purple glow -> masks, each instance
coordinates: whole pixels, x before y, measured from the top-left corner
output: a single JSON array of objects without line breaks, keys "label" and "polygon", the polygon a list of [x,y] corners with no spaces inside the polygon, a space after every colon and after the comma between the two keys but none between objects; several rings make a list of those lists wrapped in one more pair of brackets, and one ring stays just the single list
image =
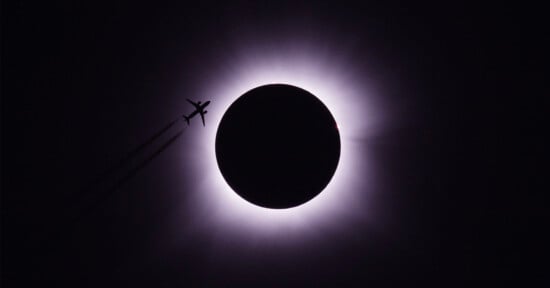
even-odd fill
[{"label": "purple glow", "polygon": [[[182,170],[190,171],[191,185],[186,185],[193,194],[185,196],[188,204],[181,208],[182,214],[176,224],[183,234],[192,234],[198,239],[209,241],[235,242],[251,245],[267,239],[291,246],[320,237],[328,231],[342,231],[357,221],[372,221],[371,200],[374,194],[370,170],[372,169],[365,143],[384,128],[385,119],[379,95],[369,82],[369,78],[356,70],[357,63],[343,57],[341,51],[334,50],[330,53],[313,48],[326,46],[296,41],[290,46],[279,43],[261,43],[265,45],[248,45],[227,58],[222,65],[211,69],[212,73],[201,83],[197,99],[212,100],[205,129],[190,129],[189,145],[182,156]],[[290,84],[305,89],[319,98],[328,108],[335,118],[341,137],[341,158],[334,176],[326,188],[316,197],[303,205],[288,209],[270,209],[256,206],[239,197],[226,183],[217,165],[215,153],[215,137],[221,118],[231,103],[248,90],[259,86],[274,83]]]}]

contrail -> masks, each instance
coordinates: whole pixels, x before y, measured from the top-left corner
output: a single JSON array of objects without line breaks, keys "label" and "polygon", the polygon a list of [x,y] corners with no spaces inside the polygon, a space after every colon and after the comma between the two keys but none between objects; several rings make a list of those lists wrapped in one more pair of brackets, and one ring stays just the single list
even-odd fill
[{"label": "contrail", "polygon": [[133,167],[121,178],[105,193],[101,195],[90,205],[88,205],[77,219],[82,219],[80,218],[85,217],[113,195],[125,184],[134,178],[137,173],[146,166],[153,160],[161,153],[176,141],[183,133],[185,129],[182,129],[173,136],[166,141],[163,145],[142,161]]},{"label": "contrail", "polygon": [[[68,215],[68,219],[58,219],[65,223],[61,225],[55,225],[44,232],[47,236],[38,245],[45,249],[51,250],[51,256],[55,255],[55,250],[59,243],[66,243],[67,239],[71,237],[81,222],[85,220],[91,215],[93,215],[94,211],[111,198],[121,187],[133,179],[137,174],[177,140],[183,133],[186,128],[182,128],[178,132],[163,143],[159,148],[154,151],[143,160],[131,168],[106,191],[95,191],[98,193],[94,195],[92,200],[87,196],[88,201],[84,201],[84,203],[77,203],[72,206],[74,214]],[[174,120],[156,133],[146,141],[128,154],[114,168],[110,168],[108,173],[104,173],[104,178],[112,174],[138,155],[145,147],[150,145],[176,123],[179,120]],[[105,179],[101,179],[103,182]]]},{"label": "contrail", "polygon": [[[173,127],[180,120],[179,118],[172,121],[167,124],[129,152],[115,164],[104,171],[89,185],[82,190],[69,201],[70,204],[60,216],[66,219],[70,222],[74,221],[79,222],[95,209],[108,199],[117,190],[130,180],[144,167],[182,135],[184,128],[163,143],[157,150],[146,152],[148,148],[152,146]],[[134,163],[144,158],[146,159],[136,164]]]},{"label": "contrail", "polygon": [[167,141],[158,149],[152,154],[144,160],[134,167],[111,188],[109,192],[114,192],[117,190],[128,181],[132,179],[139,171],[147,165],[161,153],[178,139],[183,133],[184,129],[181,129],[177,134],[173,136]]},{"label": "contrail", "polygon": [[156,140],[161,136],[168,130],[176,123],[180,120],[179,118],[169,123],[160,130],[154,134],[141,144],[134,149],[130,151],[127,155],[122,158],[114,165],[107,169],[95,178],[86,190],[91,190],[97,187],[100,183],[104,181],[111,175],[133,159],[133,158],[145,148],[152,144]]},{"label": "contrail", "polygon": [[129,152],[115,164],[106,169],[97,176],[87,185],[70,198],[68,202],[73,204],[66,208],[70,211],[65,211],[69,214],[73,214],[71,211],[80,210],[80,207],[84,206],[86,202],[92,201],[98,191],[104,189],[108,182],[113,180],[118,172],[128,165],[141,153],[148,147],[150,146],[158,139],[162,136],[181,119],[177,118],[166,125]]}]

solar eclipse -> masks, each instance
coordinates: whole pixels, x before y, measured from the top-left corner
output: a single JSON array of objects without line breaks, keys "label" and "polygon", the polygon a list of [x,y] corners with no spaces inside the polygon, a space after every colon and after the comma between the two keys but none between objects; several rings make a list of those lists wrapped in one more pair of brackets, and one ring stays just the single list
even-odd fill
[{"label": "solar eclipse", "polygon": [[234,191],[246,200],[261,207],[282,209],[298,206],[317,196],[327,185],[335,172],[340,154],[340,141],[336,123],[330,112],[322,102],[309,92],[290,85],[272,84],[255,88],[247,92],[234,102],[225,113],[217,130],[216,143],[216,154],[219,167],[224,178]]},{"label": "solar eclipse", "polygon": [[[486,7],[464,3],[353,2],[253,1],[224,2],[180,1],[158,5],[136,2],[129,5],[80,4],[74,1],[11,1],[3,18],[3,49],[2,130],[2,222],[2,286],[112,287],[303,287],[408,286],[437,287],[451,279],[457,288],[483,282],[493,283],[500,269],[492,263],[501,253],[493,219],[505,199],[491,190],[496,163],[495,140],[501,74],[508,77],[516,62],[502,46],[501,35],[513,43],[515,34]],[[204,123],[187,100],[210,102]],[[280,90],[281,100],[268,101],[268,90]],[[258,93],[264,95],[257,104],[252,96]],[[506,58],[507,69],[498,69]]]},{"label": "solar eclipse", "polygon": [[[351,229],[358,221],[371,220],[377,212],[373,199],[376,193],[371,146],[364,144],[370,139],[375,139],[385,128],[389,119],[379,87],[370,80],[369,73],[342,57],[337,46],[332,53],[320,52],[315,42],[304,37],[300,41],[296,35],[295,41],[270,42],[268,50],[260,42],[233,49],[235,55],[219,62],[205,62],[202,69],[209,71],[206,78],[196,82],[197,88],[193,94],[198,99],[212,100],[204,129],[190,129],[185,140],[187,149],[182,154],[182,170],[186,171],[181,188],[192,193],[182,194],[184,206],[180,207],[181,214],[177,219],[186,219],[185,224],[176,221],[174,229],[183,229],[202,239],[220,239],[214,236],[221,232],[227,241],[238,240],[244,246],[257,243],[257,238],[269,237],[268,243],[278,242],[282,245],[298,245],[304,241],[311,241],[316,229],[330,230]],[[219,163],[219,128],[224,125],[226,114],[243,95],[256,88],[274,84],[291,87],[302,90],[321,104],[333,122],[321,126],[330,126],[337,135],[340,148],[330,177],[315,190],[301,200],[273,203],[252,202],[244,197],[232,187]],[[279,110],[275,122],[284,120],[284,110],[293,105],[290,99],[277,104]],[[266,184],[256,191],[260,193],[272,188],[271,184]],[[238,141],[245,145],[250,145],[247,141]],[[293,168],[289,162],[285,167]],[[244,121],[254,121],[245,117]]]}]

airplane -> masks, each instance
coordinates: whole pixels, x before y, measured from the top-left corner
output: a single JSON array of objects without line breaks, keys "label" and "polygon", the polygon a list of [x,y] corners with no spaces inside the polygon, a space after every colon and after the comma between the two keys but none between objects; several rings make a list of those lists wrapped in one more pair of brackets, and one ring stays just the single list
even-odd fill
[{"label": "airplane", "polygon": [[210,104],[210,101],[207,101],[203,104],[202,105],[200,100],[196,103],[188,99],[186,100],[195,107],[195,111],[194,111],[190,114],[187,116],[183,115],[182,117],[184,118],[188,125],[189,125],[189,120],[195,116],[196,114],[200,114],[202,121],[204,127],[205,125],[204,114],[205,114],[209,111],[203,109]]}]

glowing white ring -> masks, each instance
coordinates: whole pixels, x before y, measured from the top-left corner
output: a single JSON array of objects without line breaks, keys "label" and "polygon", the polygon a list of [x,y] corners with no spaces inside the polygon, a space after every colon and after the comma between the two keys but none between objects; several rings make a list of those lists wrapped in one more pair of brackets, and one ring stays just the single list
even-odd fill
[{"label": "glowing white ring", "polygon": [[[195,181],[187,190],[193,190],[187,202],[193,205],[182,209],[192,210],[192,220],[185,223],[191,233],[231,239],[285,239],[290,243],[311,239],[317,232],[340,228],[355,219],[364,219],[369,212],[367,197],[372,193],[368,161],[362,140],[366,140],[380,129],[384,119],[379,107],[379,101],[366,77],[352,68],[352,62],[329,56],[314,49],[309,45],[297,45],[291,49],[248,49],[225,63],[227,69],[213,73],[200,89],[197,99],[213,101],[208,110],[206,128],[192,131],[192,147],[188,148],[193,167],[186,166]],[[275,83],[288,84],[302,88],[317,96],[328,108],[337,122],[341,139],[341,155],[337,170],[328,186],[316,197],[303,205],[287,209],[270,209],[257,206],[242,199],[227,185],[218,167],[215,152],[215,136],[223,114],[234,101],[248,90],[259,86]]]}]

